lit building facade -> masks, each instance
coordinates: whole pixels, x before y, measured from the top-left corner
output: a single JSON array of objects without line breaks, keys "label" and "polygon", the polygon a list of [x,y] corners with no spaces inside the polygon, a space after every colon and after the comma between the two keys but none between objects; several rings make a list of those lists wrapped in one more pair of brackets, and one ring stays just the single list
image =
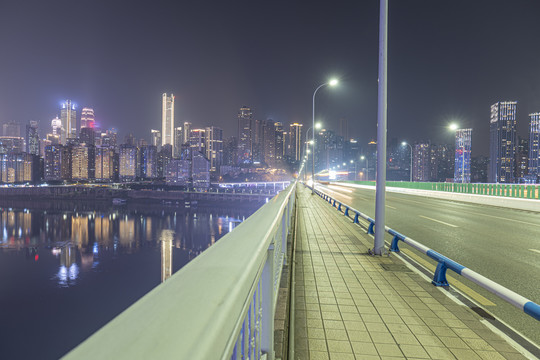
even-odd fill
[{"label": "lit building facade", "polygon": [[44,177],[46,181],[52,181],[69,180],[71,177],[71,158],[69,148],[66,147],[60,144],[53,144],[45,147],[44,168]]},{"label": "lit building facade", "polygon": [[193,151],[191,165],[192,163],[192,171],[191,176],[192,180],[192,184],[194,188],[199,188],[207,189],[210,185],[210,163],[208,159],[201,153],[197,151]]},{"label": "lit building facade", "polygon": [[119,154],[119,175],[120,181],[124,182],[135,181],[137,174],[137,156],[138,150],[135,146],[124,144],[120,145]]},{"label": "lit building facade", "polygon": [[515,158],[516,142],[516,123],[517,101],[505,101],[496,103],[491,106],[490,131],[490,163],[488,177],[488,182],[495,183],[514,183],[514,177]]},{"label": "lit building facade", "polygon": [[73,180],[89,180],[89,171],[88,173],[89,165],[89,151],[88,147],[84,146],[73,146],[71,149],[71,161],[72,163],[71,176]]},{"label": "lit building facade", "polygon": [[0,155],[0,183],[17,183],[30,182],[34,180],[34,168],[33,163],[36,158],[30,154],[26,153],[5,153]]},{"label": "lit building facade", "polygon": [[97,147],[95,150],[95,177],[96,181],[109,182],[113,180],[114,176],[114,167],[113,163],[114,159],[114,149],[107,147]]},{"label": "lit building facade", "polygon": [[26,127],[26,151],[27,153],[39,156],[40,154],[40,143],[38,131],[38,123],[35,121],[31,121]]},{"label": "lit building facade", "polygon": [[454,180],[455,183],[471,183],[471,139],[472,129],[468,129],[460,129],[456,130],[455,139],[455,157]]},{"label": "lit building facade", "polygon": [[290,160],[296,162],[301,160],[303,153],[303,138],[302,134],[303,124],[294,123],[290,124],[288,133],[289,137],[288,146],[289,146],[288,153]]},{"label": "lit building facade", "polygon": [[418,143],[413,146],[413,181],[419,182],[426,181],[430,181],[431,169],[431,158],[430,143]]},{"label": "lit building facade", "polygon": [[72,103],[71,100],[65,100],[61,105],[60,116],[62,127],[65,130],[61,136],[61,142],[63,146],[67,143],[67,139],[72,139],[77,137],[76,118],[76,109],[75,104]]},{"label": "lit building facade", "polygon": [[213,126],[205,128],[205,137],[206,157],[210,162],[210,172],[214,174],[218,172],[223,160],[223,129]]},{"label": "lit building facade", "polygon": [[158,154],[157,147],[152,145],[141,146],[140,150],[141,162],[140,161],[141,169],[141,177],[148,179],[153,179],[159,177],[158,172]]},{"label": "lit building facade", "polygon": [[166,93],[162,93],[162,124],[161,137],[162,141],[161,144],[162,146],[168,144],[174,147],[174,102],[175,98],[172,93],[169,97]]},{"label": "lit building facade", "polygon": [[84,107],[86,108],[82,108],[81,113],[81,129],[84,128],[94,128],[95,126],[95,121],[94,110],[91,108]]},{"label": "lit building facade", "polygon": [[165,168],[165,178],[167,183],[177,185],[188,185],[190,181],[191,164],[189,160],[179,160],[175,159],[168,162]]},{"label": "lit building facade", "polygon": [[528,174],[531,179],[531,181],[538,182],[538,178],[540,175],[540,113],[533,113],[529,115],[530,123],[529,150],[528,163]]},{"label": "lit building facade", "polygon": [[243,106],[240,110],[238,114],[238,164],[251,164],[253,161],[253,133],[252,135],[253,127],[253,118],[251,109],[247,106]]}]

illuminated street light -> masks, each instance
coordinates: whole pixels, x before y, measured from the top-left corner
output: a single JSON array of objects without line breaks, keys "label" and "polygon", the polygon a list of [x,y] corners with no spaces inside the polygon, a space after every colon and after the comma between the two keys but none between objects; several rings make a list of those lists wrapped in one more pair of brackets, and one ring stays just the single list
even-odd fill
[{"label": "illuminated street light", "polygon": [[449,125],[449,129],[453,131],[457,130],[459,127],[457,123],[452,123]]},{"label": "illuminated street light", "polygon": [[365,160],[366,162],[366,180],[369,181],[369,164],[368,159],[367,157],[362,155],[360,158],[361,160]]},{"label": "illuminated street light", "polygon": [[[314,142],[313,147],[314,152],[315,150],[315,127],[316,129],[315,120],[315,96],[319,89],[327,85],[334,86],[338,84],[338,80],[336,79],[331,79],[330,81],[322,84],[318,86],[315,90],[313,94],[312,105],[312,138]],[[314,156],[312,156],[312,179],[313,183],[311,195],[312,194],[313,196],[314,192],[315,183],[314,170]]]},{"label": "illuminated street light", "polygon": [[401,145],[404,146],[409,146],[410,150],[410,182],[413,182],[412,175],[412,169],[413,157],[413,153],[412,146],[406,142],[404,140]]}]

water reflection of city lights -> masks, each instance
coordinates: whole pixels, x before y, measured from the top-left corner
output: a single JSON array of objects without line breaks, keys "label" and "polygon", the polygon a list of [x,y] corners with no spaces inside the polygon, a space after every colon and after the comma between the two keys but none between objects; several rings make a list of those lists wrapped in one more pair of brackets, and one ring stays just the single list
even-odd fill
[{"label": "water reflection of city lights", "polygon": [[94,254],[98,254],[99,250],[98,244],[96,241],[93,246],[93,252]]}]

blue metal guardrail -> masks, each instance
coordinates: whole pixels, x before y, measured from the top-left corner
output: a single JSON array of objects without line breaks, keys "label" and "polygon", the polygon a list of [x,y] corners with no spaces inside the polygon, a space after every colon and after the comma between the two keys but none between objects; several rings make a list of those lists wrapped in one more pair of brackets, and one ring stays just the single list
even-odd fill
[{"label": "blue metal guardrail", "polygon": [[[399,252],[398,242],[401,241],[426,255],[438,263],[432,283],[437,286],[448,286],[448,282],[446,278],[446,271],[449,269],[473,282],[496,295],[511,304],[515,306],[534,318],[540,321],[540,306],[532,301],[479,274],[468,268],[444,256],[412,239],[386,226],[384,231],[393,236],[390,248],[391,252]],[[353,223],[358,223],[360,218],[366,219],[369,223],[367,232],[374,235],[374,230],[375,220],[355,209],[347,205],[342,203],[323,192],[315,189],[315,193],[335,207],[347,217],[351,217],[350,212],[354,214]]]},{"label": "blue metal guardrail", "polygon": [[282,268],[286,260],[287,236],[289,232],[295,199],[295,181],[232,231],[177,272],[169,279],[155,288],[66,355],[64,359],[233,359],[274,359],[274,319]]}]

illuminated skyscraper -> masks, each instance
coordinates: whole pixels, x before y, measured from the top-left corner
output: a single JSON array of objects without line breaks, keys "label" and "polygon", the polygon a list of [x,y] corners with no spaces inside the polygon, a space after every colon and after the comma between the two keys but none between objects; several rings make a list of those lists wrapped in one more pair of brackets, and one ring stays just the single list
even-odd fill
[{"label": "illuminated skyscraper", "polygon": [[252,112],[250,108],[244,105],[240,110],[238,114],[238,162],[241,164],[248,164],[252,163],[253,147],[252,131],[253,125]]},{"label": "illuminated skyscraper", "polygon": [[145,145],[140,148],[140,153],[141,161],[140,160],[141,171],[140,172],[142,177],[146,179],[153,179],[158,177],[157,164],[158,160],[158,156],[157,147],[152,145]]},{"label": "illuminated skyscraper", "polygon": [[76,119],[76,115],[75,104],[72,103],[71,100],[67,100],[62,103],[60,112],[60,116],[62,124],[62,127],[65,131],[61,140],[61,144],[65,145],[68,139],[76,138],[77,136]]},{"label": "illuminated skyscraper", "polygon": [[413,181],[430,181],[431,169],[431,152],[429,143],[418,143],[413,146]]},{"label": "illuminated skyscraper", "polygon": [[303,137],[302,132],[303,124],[294,123],[289,125],[289,143],[288,141],[289,148],[288,154],[292,162],[293,161],[300,161],[302,157],[303,151]]},{"label": "illuminated skyscraper", "polygon": [[40,154],[40,144],[38,132],[38,125],[36,121],[30,121],[29,125],[26,126],[26,151],[27,153],[39,156]]},{"label": "illuminated skyscraper", "polygon": [[86,107],[81,110],[81,129],[86,128],[94,128],[95,126],[95,121],[94,110],[91,108],[86,108]]},{"label": "illuminated skyscraper", "polygon": [[488,177],[488,182],[495,183],[510,183],[514,182],[514,170],[516,143],[516,121],[517,101],[496,102],[491,107],[490,130],[490,163]]},{"label": "illuminated skyscraper", "polygon": [[75,146],[71,148],[72,168],[71,177],[75,180],[86,180],[90,177],[88,175],[89,163],[88,159],[89,155],[88,151],[88,147],[80,145],[79,146]]},{"label": "illuminated skyscraper", "polygon": [[472,129],[456,129],[455,148],[455,157],[454,180],[455,183],[470,183],[471,177],[471,137]]},{"label": "illuminated skyscraper", "polygon": [[183,139],[182,145],[183,144],[185,144],[189,142],[190,133],[192,124],[189,122],[184,122]]},{"label": "illuminated skyscraper", "polygon": [[182,129],[182,127],[176,127],[174,130],[174,145],[175,143],[174,150],[174,157],[179,159],[181,151],[183,142],[183,137],[184,137]]},{"label": "illuminated skyscraper", "polygon": [[540,113],[533,113],[529,115],[530,121],[530,127],[529,150],[529,158],[528,173],[532,181],[537,182],[540,175]]},{"label": "illuminated skyscraper", "polygon": [[212,126],[210,127],[206,127],[205,130],[206,135],[205,137],[206,157],[210,162],[210,172],[217,173],[222,163],[223,157],[223,129],[216,127]]},{"label": "illuminated skyscraper", "polygon": [[119,158],[119,174],[120,180],[125,182],[129,181],[133,181],[136,179],[137,171],[137,148],[134,146],[126,144],[120,145]]},{"label": "illuminated skyscraper", "polygon": [[151,143],[152,145],[160,148],[161,146],[161,132],[158,130],[151,129]]},{"label": "illuminated skyscraper", "polygon": [[95,151],[95,177],[97,181],[101,181],[108,182],[113,180],[114,172],[113,160],[114,158],[114,151],[112,148],[104,147],[98,147]]},{"label": "illuminated skyscraper", "polygon": [[169,144],[174,148],[174,102],[175,98],[172,93],[169,97],[166,93],[162,93],[162,128],[161,135],[162,139],[161,146]]},{"label": "illuminated skyscraper", "polygon": [[50,181],[69,180],[71,177],[71,158],[70,153],[68,148],[61,145],[49,145],[45,147],[44,168],[44,175],[46,181]]}]

